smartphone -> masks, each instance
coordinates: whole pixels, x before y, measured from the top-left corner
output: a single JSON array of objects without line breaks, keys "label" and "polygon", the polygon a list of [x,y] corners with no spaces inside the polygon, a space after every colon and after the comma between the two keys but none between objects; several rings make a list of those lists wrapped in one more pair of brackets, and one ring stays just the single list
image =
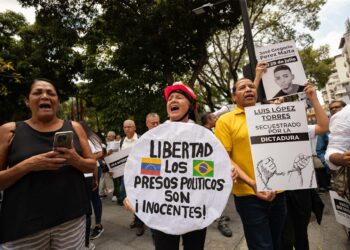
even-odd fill
[{"label": "smartphone", "polygon": [[61,132],[56,132],[54,136],[54,140],[53,145],[54,149],[58,147],[72,148],[73,136],[73,131],[65,131]]}]

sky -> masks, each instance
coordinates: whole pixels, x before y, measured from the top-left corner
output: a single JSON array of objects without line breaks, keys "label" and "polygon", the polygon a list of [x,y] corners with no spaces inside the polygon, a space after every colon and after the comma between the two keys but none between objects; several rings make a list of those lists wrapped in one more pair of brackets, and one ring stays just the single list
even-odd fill
[{"label": "sky", "polygon": [[330,55],[333,56],[341,54],[341,50],[338,49],[341,38],[345,32],[345,22],[350,16],[350,0],[328,0],[326,4],[322,8],[319,14],[319,19],[321,23],[319,30],[315,32],[311,32],[311,34],[315,39],[314,43],[314,47],[317,48],[321,45],[328,44],[330,45]]},{"label": "sky", "polygon": [[[319,14],[319,19],[321,23],[319,30],[314,32],[310,32],[315,39],[314,44],[314,48],[317,48],[322,45],[329,44],[330,46],[330,56],[341,54],[341,50],[338,49],[341,37],[342,37],[345,31],[345,23],[346,19],[350,17],[350,0],[328,0],[326,4],[322,8]],[[23,13],[29,23],[33,23],[35,20],[35,8],[22,8],[16,0],[0,0],[0,11],[2,12],[8,9],[14,11]]]}]

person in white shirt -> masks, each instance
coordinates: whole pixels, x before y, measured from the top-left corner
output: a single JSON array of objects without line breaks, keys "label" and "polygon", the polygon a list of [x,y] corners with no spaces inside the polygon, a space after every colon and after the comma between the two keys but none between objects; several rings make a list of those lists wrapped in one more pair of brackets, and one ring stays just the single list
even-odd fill
[{"label": "person in white shirt", "polygon": [[[100,181],[99,190],[100,197],[107,197],[107,195],[109,192],[108,186],[107,183],[108,180],[111,180],[111,177],[109,173],[107,172],[103,172],[101,175]],[[114,131],[110,131],[107,133],[106,140],[106,145],[107,143],[106,151],[106,155],[112,154],[114,150],[116,153],[117,149],[113,146],[114,147],[110,147],[112,146],[111,141],[112,143],[115,139],[116,135]],[[113,202],[113,198],[112,196],[112,200]]]},{"label": "person in white shirt", "polygon": [[[124,121],[123,125],[123,129],[126,136],[121,140],[120,144],[121,150],[122,150],[133,147],[139,137],[139,136],[136,132],[136,126],[134,121],[129,119]],[[134,214],[134,219],[132,223],[130,224],[130,228],[136,228],[136,236],[140,236],[144,234],[144,223],[135,215]],[[121,176],[120,195],[120,201],[118,196],[118,204],[123,204],[123,200],[126,198],[126,194],[123,176]]]},{"label": "person in white shirt", "polygon": [[327,163],[332,170],[339,170],[341,166],[350,167],[350,104],[348,104],[340,111],[332,116],[330,123],[330,130],[329,141],[325,157]]}]

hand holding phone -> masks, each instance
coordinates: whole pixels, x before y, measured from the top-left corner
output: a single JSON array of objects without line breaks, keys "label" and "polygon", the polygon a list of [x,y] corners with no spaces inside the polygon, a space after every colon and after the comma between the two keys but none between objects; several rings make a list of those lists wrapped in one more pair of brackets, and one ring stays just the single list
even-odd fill
[{"label": "hand holding phone", "polygon": [[54,140],[53,145],[54,149],[58,147],[62,147],[70,149],[71,147],[72,149],[73,135],[73,131],[64,131],[62,132],[56,132],[54,136]]}]

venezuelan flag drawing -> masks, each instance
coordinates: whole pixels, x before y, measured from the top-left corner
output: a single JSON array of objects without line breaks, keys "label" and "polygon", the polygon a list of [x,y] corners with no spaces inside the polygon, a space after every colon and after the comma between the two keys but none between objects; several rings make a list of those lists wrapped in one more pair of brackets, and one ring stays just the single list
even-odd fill
[{"label": "venezuelan flag drawing", "polygon": [[141,174],[150,175],[160,176],[161,164],[161,159],[159,158],[142,158],[141,163]]},{"label": "venezuelan flag drawing", "polygon": [[213,177],[214,175],[214,163],[213,161],[197,160],[193,160],[193,176],[206,177]]}]

